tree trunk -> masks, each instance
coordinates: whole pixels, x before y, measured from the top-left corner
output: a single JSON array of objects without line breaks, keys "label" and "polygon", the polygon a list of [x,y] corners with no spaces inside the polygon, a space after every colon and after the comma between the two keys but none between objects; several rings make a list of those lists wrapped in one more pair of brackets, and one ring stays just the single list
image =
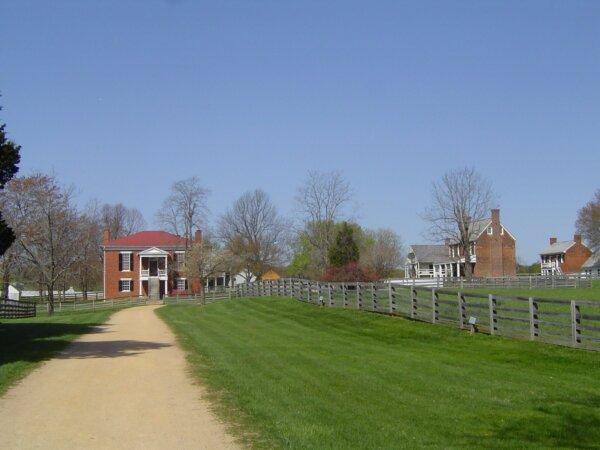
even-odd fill
[{"label": "tree trunk", "polygon": [[10,276],[10,265],[6,259],[6,256],[5,259],[3,266],[3,278],[2,297],[6,299],[8,299],[9,292]]},{"label": "tree trunk", "polygon": [[47,306],[49,315],[53,315],[54,313],[54,284],[53,283],[47,285],[48,292],[47,293],[47,298],[48,302]]},{"label": "tree trunk", "polygon": [[470,246],[468,243],[463,249],[464,256],[465,260],[464,269],[465,278],[470,281],[472,277],[472,266],[470,262],[470,256],[471,258],[470,250]]}]

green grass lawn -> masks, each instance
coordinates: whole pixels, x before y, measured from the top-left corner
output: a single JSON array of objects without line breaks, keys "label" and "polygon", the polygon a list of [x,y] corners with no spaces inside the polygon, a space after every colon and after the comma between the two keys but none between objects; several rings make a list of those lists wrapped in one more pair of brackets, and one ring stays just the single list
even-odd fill
[{"label": "green grass lawn", "polygon": [[468,292],[474,292],[488,294],[493,294],[511,296],[519,296],[528,297],[530,296],[542,298],[562,299],[571,300],[595,300],[600,301],[600,280],[593,280],[592,287],[586,288],[540,288],[536,289],[520,288],[487,288],[465,289],[453,289]]},{"label": "green grass lawn", "polygon": [[49,359],[64,348],[72,340],[82,334],[92,331],[93,327],[102,324],[116,310],[110,309],[92,311],[63,313],[50,316],[44,314],[35,318],[23,319],[0,319],[0,343],[2,347],[0,353],[0,396],[4,393],[11,385],[22,378],[43,361]]},{"label": "green grass lawn", "polygon": [[185,305],[165,306],[157,312],[173,328],[189,356],[194,372],[209,389],[218,414],[230,423],[244,442],[258,447],[321,448],[508,447],[597,447],[600,443],[600,354],[484,335],[470,335],[452,328],[352,310],[321,308],[289,299],[259,298],[226,301],[205,306]]}]

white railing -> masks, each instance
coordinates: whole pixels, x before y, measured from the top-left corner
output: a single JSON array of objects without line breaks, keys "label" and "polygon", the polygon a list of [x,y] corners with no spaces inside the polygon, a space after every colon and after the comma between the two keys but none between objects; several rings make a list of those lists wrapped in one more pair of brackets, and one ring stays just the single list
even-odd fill
[{"label": "white railing", "polygon": [[[167,270],[165,269],[158,269],[157,271],[157,275],[153,275],[155,276],[162,277],[167,277]],[[142,269],[141,272],[141,276],[142,278],[146,278],[150,277],[150,270],[148,269]]]}]

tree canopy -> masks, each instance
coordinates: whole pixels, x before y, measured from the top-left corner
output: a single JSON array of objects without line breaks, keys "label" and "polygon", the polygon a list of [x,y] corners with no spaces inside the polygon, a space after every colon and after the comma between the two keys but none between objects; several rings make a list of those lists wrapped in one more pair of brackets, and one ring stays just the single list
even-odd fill
[{"label": "tree canopy", "polygon": [[359,249],[354,237],[354,230],[347,222],[343,222],[341,227],[336,236],[335,241],[329,251],[329,261],[331,266],[337,267],[341,267],[353,262],[358,262],[360,255]]},{"label": "tree canopy", "polygon": [[[7,182],[17,173],[20,160],[20,151],[21,147],[8,139],[5,130],[5,124],[0,124],[0,189],[4,189]],[[5,253],[15,240],[15,235],[12,229],[6,223],[2,217],[2,213],[0,211],[0,256]]]}]

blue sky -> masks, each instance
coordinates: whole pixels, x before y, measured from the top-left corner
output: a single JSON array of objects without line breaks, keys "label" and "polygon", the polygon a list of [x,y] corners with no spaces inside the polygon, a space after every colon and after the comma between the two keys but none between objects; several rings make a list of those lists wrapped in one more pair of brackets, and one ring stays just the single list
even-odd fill
[{"label": "blue sky", "polygon": [[407,243],[423,242],[424,224],[418,215],[430,198],[430,182],[448,170],[470,164],[491,180],[499,196],[503,222],[517,238],[517,254],[532,262],[551,234],[567,240],[573,233],[576,212],[600,185],[600,2],[490,2],[226,1],[156,1],[40,2],[3,0],[0,4],[0,121],[7,123],[8,133],[23,147],[21,174],[53,171],[64,183],[77,185],[81,204],[92,198],[139,207],[150,224],[172,181],[196,174],[211,191],[210,206],[214,218],[245,190],[261,187],[268,192],[284,214],[291,211],[294,192],[309,169],[341,170],[354,186],[362,225],[394,228]]}]

